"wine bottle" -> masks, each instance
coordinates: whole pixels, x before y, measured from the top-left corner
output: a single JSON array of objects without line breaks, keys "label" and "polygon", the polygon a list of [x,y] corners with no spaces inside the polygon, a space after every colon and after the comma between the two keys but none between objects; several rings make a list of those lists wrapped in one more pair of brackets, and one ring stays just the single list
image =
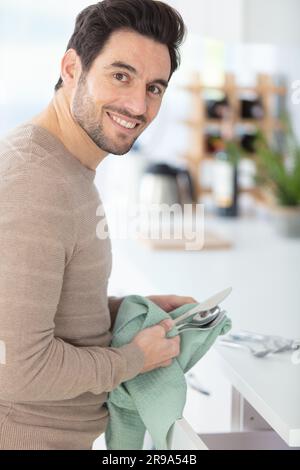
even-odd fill
[{"label": "wine bottle", "polygon": [[242,99],[241,102],[241,118],[246,119],[256,119],[258,120],[263,118],[264,116],[264,111],[262,103],[260,98],[255,98],[257,99]]},{"label": "wine bottle", "polygon": [[240,144],[242,149],[249,155],[250,154],[254,154],[256,150],[255,144],[256,146],[257,133],[251,133],[253,134],[248,133],[244,133],[246,134],[243,134],[240,140]]},{"label": "wine bottle", "polygon": [[226,118],[229,108],[228,101],[226,97],[220,100],[206,100],[207,117],[213,119],[222,119]]},{"label": "wine bottle", "polygon": [[217,215],[225,217],[234,217],[238,216],[238,176],[237,163],[234,163],[230,158],[227,152],[223,151],[216,153],[215,158],[213,174],[213,196],[215,203],[216,211]]}]

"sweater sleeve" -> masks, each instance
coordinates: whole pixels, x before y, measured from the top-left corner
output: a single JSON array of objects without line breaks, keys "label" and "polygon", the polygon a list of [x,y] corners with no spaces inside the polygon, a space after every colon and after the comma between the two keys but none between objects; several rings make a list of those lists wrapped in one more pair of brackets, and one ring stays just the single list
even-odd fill
[{"label": "sweater sleeve", "polygon": [[113,332],[114,326],[118,312],[119,308],[121,304],[124,299],[124,297],[120,297],[110,296],[108,298],[109,312],[110,310],[111,326],[110,331]]},{"label": "sweater sleeve", "polygon": [[65,267],[70,262],[75,244],[72,203],[69,199],[64,180],[45,178],[42,172],[33,167],[29,170],[7,175],[1,175],[0,182],[0,352],[0,399],[12,402],[56,401],[74,398],[86,392],[98,394],[111,391],[122,383],[136,376],[142,371],[144,360],[143,352],[135,345],[131,343],[119,348],[99,347],[76,347],[55,336],[55,317],[62,287]]}]

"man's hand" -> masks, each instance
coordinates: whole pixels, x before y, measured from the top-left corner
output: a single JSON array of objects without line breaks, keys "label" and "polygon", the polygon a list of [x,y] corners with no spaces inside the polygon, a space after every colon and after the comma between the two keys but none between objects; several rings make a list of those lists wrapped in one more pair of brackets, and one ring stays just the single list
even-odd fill
[{"label": "man's hand", "polygon": [[[165,311],[167,312],[171,311],[176,308],[188,303],[198,303],[194,298],[190,297],[181,296],[175,295],[152,295],[146,297]],[[112,331],[114,326],[115,320],[121,303],[124,299],[124,297],[109,297],[108,300],[111,319],[111,326],[110,331]]]},{"label": "man's hand", "polygon": [[180,352],[180,336],[178,335],[172,338],[166,338],[166,333],[173,328],[173,323],[171,319],[167,319],[162,321],[156,325],[141,331],[136,335],[132,341],[143,353],[144,357],[144,365],[141,374],[162,367],[167,367],[171,365],[175,357],[179,356]]},{"label": "man's hand", "polygon": [[199,303],[198,301],[191,297],[180,296],[176,295],[155,295],[151,296],[147,296],[147,298],[153,302],[165,311],[168,312],[173,310],[185,304],[190,303]]},{"label": "man's hand", "polygon": [[[171,365],[175,357],[179,356],[180,352],[180,335],[170,338],[166,338],[166,333],[173,328],[173,319],[168,319],[162,321],[155,326],[142,330],[132,341],[143,351],[145,359],[144,367],[141,373],[144,373],[160,367],[167,367]],[[155,295],[153,296],[147,296],[147,298],[167,312],[188,303],[198,303],[195,299],[191,297],[172,295]]]}]

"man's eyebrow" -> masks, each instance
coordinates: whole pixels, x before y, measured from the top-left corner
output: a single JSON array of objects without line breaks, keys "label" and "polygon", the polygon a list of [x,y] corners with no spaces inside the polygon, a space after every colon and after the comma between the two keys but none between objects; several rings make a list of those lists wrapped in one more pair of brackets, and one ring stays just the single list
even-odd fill
[{"label": "man's eyebrow", "polygon": [[161,85],[162,86],[166,89],[168,88],[168,82],[166,80],[162,79],[156,79],[155,81],[154,79],[152,83],[156,83]]},{"label": "man's eyebrow", "polygon": [[[127,70],[135,75],[139,74],[138,73],[136,69],[132,66],[128,64],[121,61],[116,61],[109,65],[110,66],[105,67],[106,69],[113,68],[119,68]],[[157,78],[159,79],[152,80],[151,83],[155,83],[159,84],[165,88],[169,87],[168,86],[168,81],[164,80],[165,79]]]}]

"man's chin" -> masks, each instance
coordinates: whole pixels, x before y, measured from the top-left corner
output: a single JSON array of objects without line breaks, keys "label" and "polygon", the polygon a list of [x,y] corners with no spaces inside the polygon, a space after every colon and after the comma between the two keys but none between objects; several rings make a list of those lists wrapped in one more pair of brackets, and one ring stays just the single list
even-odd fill
[{"label": "man's chin", "polygon": [[113,155],[120,156],[126,155],[131,149],[131,148],[125,151],[110,151],[109,153]]},{"label": "man's chin", "polygon": [[127,154],[132,148],[134,144],[136,139],[130,144],[124,145],[117,145],[113,143],[109,144],[108,142],[106,145],[99,145],[96,143],[97,146],[106,152],[110,154],[121,156]]},{"label": "man's chin", "polygon": [[134,138],[131,142],[124,143],[119,145],[114,142],[113,139],[109,138],[99,131],[99,129],[91,131],[91,130],[77,121],[80,126],[87,133],[90,138],[98,148],[108,154],[119,155],[125,155],[130,151],[138,137],[138,136]]}]

